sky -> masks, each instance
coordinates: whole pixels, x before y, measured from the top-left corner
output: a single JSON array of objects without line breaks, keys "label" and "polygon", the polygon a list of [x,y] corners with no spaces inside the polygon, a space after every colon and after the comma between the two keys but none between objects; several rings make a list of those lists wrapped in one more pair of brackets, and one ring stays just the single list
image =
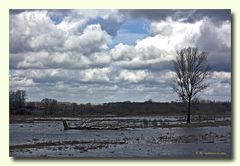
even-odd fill
[{"label": "sky", "polygon": [[77,10],[20,10],[15,9],[9,11],[9,43],[10,71],[9,75],[10,85],[10,90],[27,90],[27,101],[39,101],[45,98],[52,98],[61,101],[67,101],[81,103],[100,103],[122,101],[134,101],[141,102],[151,99],[157,102],[177,101],[178,97],[174,92],[171,86],[174,76],[173,61],[176,57],[176,51],[188,47],[196,47],[201,51],[207,52],[211,71],[206,81],[210,86],[197,96],[198,98],[219,101],[231,101],[231,10],[153,10]]}]

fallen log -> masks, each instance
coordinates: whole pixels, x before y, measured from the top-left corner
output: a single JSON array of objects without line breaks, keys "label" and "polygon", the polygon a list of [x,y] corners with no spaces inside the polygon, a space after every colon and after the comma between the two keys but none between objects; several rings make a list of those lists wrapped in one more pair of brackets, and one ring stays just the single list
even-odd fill
[{"label": "fallen log", "polygon": [[62,120],[64,128],[64,130],[117,130],[121,129],[120,127],[116,128],[117,127],[112,128],[114,127],[110,127],[102,128],[96,127],[82,126],[84,125],[86,121],[82,122],[82,124],[78,127],[72,127],[68,126],[68,122],[67,124],[66,120]]},{"label": "fallen log", "polygon": [[75,130],[73,129],[77,130],[81,130],[86,129],[90,130],[91,129],[95,129],[91,127],[81,126],[86,122],[84,122],[79,126],[81,127],[72,127],[68,126],[68,122],[67,124],[66,120],[63,120],[64,131],[65,130]]}]

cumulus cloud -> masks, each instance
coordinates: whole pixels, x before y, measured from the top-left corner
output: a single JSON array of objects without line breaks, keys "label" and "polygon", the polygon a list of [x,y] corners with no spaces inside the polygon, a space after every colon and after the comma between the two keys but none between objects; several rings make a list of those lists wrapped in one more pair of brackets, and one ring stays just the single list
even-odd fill
[{"label": "cumulus cloud", "polygon": [[93,25],[89,25],[86,27],[81,35],[76,35],[68,37],[66,41],[64,42],[64,46],[63,51],[77,51],[82,53],[83,54],[87,54],[95,52],[98,52],[102,50],[106,50],[108,48],[107,44],[111,41],[111,36],[109,35],[104,31],[102,31],[101,26],[98,24],[91,24]]},{"label": "cumulus cloud", "polygon": [[10,15],[10,51],[11,53],[15,53],[31,51],[39,51],[44,49],[48,51],[49,51],[53,50],[56,46],[61,47],[63,43],[61,42],[63,41],[65,37],[64,33],[55,26],[48,15],[47,16],[47,11],[35,11],[27,12],[29,11],[14,15]]},{"label": "cumulus cloud", "polygon": [[[120,11],[116,10],[105,10],[101,9],[103,10],[70,10],[61,21],[58,26],[60,28],[66,31],[67,32],[76,33],[80,30],[85,26],[89,24],[100,24],[103,29],[110,35],[115,35],[117,31],[126,18],[124,14],[118,12]],[[55,11],[49,14],[59,16],[63,13],[60,13]]]},{"label": "cumulus cloud", "polygon": [[117,45],[113,48],[112,48],[110,52],[113,60],[119,61],[120,60],[130,60],[132,59],[136,56],[136,52],[133,46],[125,45],[121,43]]},{"label": "cumulus cloud", "polygon": [[221,81],[222,80],[226,80],[226,79],[230,80],[231,78],[231,73],[229,72],[217,72],[215,71],[211,73],[211,77],[212,79],[216,79]]},{"label": "cumulus cloud", "polygon": [[109,79],[108,74],[110,73],[110,69],[108,68],[102,68],[98,69],[86,69],[88,70],[84,71],[83,76],[83,80],[86,81],[91,81],[95,82],[100,81],[109,81]]},{"label": "cumulus cloud", "polygon": [[119,78],[124,80],[127,81],[135,83],[141,81],[145,79],[149,76],[149,73],[143,70],[138,71],[134,71],[122,70],[120,73]]},{"label": "cumulus cloud", "polygon": [[91,54],[87,55],[87,56],[80,53],[75,52],[50,52],[43,51],[39,52],[31,52],[14,54],[10,54],[10,67],[13,69],[45,69],[52,68],[73,69],[84,69],[91,68],[108,66],[110,61],[111,61],[111,57],[107,54],[104,52],[98,52]]},{"label": "cumulus cloud", "polygon": [[31,79],[25,78],[22,79],[17,77],[10,77],[10,87],[19,87],[20,89],[24,87],[29,87],[38,85]]},{"label": "cumulus cloud", "polygon": [[217,25],[208,20],[206,20],[202,26],[200,28],[201,35],[196,42],[196,45],[202,50],[206,51],[208,54],[208,60],[211,65],[213,70],[222,71],[231,71],[231,24],[229,21],[225,21],[220,24]]},{"label": "cumulus cloud", "polygon": [[173,59],[176,55],[176,50],[190,46],[194,47],[198,47],[200,51],[204,51],[208,53],[208,58],[209,62],[212,67],[212,70],[223,71],[231,71],[231,24],[228,20],[218,24],[214,24],[211,19],[205,18],[199,21],[193,23],[189,23],[174,21],[169,18],[163,21],[157,22],[152,22],[150,25],[150,31],[152,36],[138,41],[136,48],[144,47],[153,46],[159,49],[163,55],[165,54],[169,59]]},{"label": "cumulus cloud", "polygon": [[[62,41],[63,43],[61,47],[57,47],[57,43],[53,42],[56,46],[49,45],[48,41],[46,41],[43,37],[39,43],[33,47],[33,44],[29,45],[27,42],[25,48],[32,48],[23,50],[25,51],[16,52],[10,50],[10,67],[15,68],[60,68],[85,68],[95,66],[101,66],[106,64],[110,62],[110,57],[103,52],[108,48],[107,44],[111,41],[111,37],[104,31],[102,31],[100,25],[89,25],[84,29],[83,33],[77,36],[67,36],[66,40]],[[19,40],[14,36],[13,36],[15,42]],[[48,37],[50,37],[46,34],[43,34]],[[55,49],[50,51],[49,51],[51,47],[51,49]],[[10,34],[11,37],[14,34]],[[46,45],[47,49],[44,49]],[[12,42],[10,38],[10,43]],[[21,43],[24,41],[19,41]],[[38,48],[36,50],[33,48]],[[33,41],[28,42],[30,43]]]},{"label": "cumulus cloud", "polygon": [[168,54],[165,50],[161,50],[157,48],[157,47],[153,45],[149,45],[141,42],[138,43],[134,46],[125,45],[121,43],[117,45],[113,48],[111,49],[110,53],[113,61],[112,64],[118,67],[125,69],[130,69],[134,70],[141,69],[155,70],[162,69],[167,69],[172,68],[172,64],[173,56]]},{"label": "cumulus cloud", "polygon": [[26,80],[27,77],[37,83],[56,83],[60,81],[71,83],[75,83],[96,82],[107,82],[110,80],[109,75],[111,73],[111,69],[109,68],[94,68],[94,69],[74,70],[54,69],[47,69],[41,70],[43,69],[38,69],[16,70],[14,74],[11,75],[11,78],[13,78],[18,81],[21,80]]},{"label": "cumulus cloud", "polygon": [[63,17],[61,22],[57,25],[51,18],[54,12],[53,11],[41,10],[31,11],[26,10],[17,14],[10,14],[10,67],[13,68],[57,68],[64,68],[67,66],[72,66],[69,68],[86,68],[94,66],[102,66],[110,61],[110,56],[106,56],[105,52],[108,48],[108,45],[112,39],[111,35],[104,30],[100,24],[93,24],[85,25],[89,20],[100,16],[103,20],[113,19],[120,23],[124,19],[117,15],[117,10],[110,11],[106,10],[86,10],[80,12],[75,10],[70,12],[72,15],[69,14]]}]

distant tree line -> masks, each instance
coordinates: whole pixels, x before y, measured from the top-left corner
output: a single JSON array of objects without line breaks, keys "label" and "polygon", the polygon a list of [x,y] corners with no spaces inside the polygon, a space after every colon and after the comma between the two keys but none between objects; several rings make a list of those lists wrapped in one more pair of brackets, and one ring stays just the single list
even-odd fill
[{"label": "distant tree line", "polygon": [[[69,116],[83,116],[106,115],[127,116],[150,115],[186,115],[185,104],[181,102],[155,102],[150,99],[146,101],[142,102],[133,102],[129,101],[119,102],[112,102],[101,104],[94,104],[88,103],[84,104],[80,104],[68,102],[60,102],[55,99],[45,98],[40,101],[34,102],[26,102],[26,92],[20,90],[16,91],[9,91],[10,107],[10,114],[24,114],[43,115],[52,116],[50,115]],[[215,102],[208,100],[193,100],[193,107],[192,105],[193,114],[227,114],[231,113],[231,102]]]},{"label": "distant tree line", "polygon": [[53,99],[50,99],[46,98],[41,101],[41,102],[43,106],[44,110],[44,114],[46,115],[50,115],[54,114],[54,110],[55,112],[57,107],[57,100]]}]

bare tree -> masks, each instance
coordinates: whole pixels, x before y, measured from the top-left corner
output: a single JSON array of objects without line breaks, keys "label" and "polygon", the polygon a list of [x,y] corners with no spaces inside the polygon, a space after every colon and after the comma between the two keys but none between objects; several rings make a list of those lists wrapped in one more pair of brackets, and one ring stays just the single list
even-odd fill
[{"label": "bare tree", "polygon": [[187,102],[188,106],[187,121],[187,123],[190,123],[190,116],[192,99],[200,92],[208,87],[208,84],[204,82],[205,79],[209,73],[210,69],[210,67],[207,63],[207,54],[204,52],[199,52],[197,48],[188,47],[177,51],[177,56],[174,62],[174,66],[175,74],[174,84],[173,88],[175,92],[176,92],[183,102]]},{"label": "bare tree", "polygon": [[24,90],[19,90],[15,91],[10,91],[9,94],[9,99],[10,109],[14,110],[15,109],[19,109],[24,107],[26,98],[26,91]]}]

